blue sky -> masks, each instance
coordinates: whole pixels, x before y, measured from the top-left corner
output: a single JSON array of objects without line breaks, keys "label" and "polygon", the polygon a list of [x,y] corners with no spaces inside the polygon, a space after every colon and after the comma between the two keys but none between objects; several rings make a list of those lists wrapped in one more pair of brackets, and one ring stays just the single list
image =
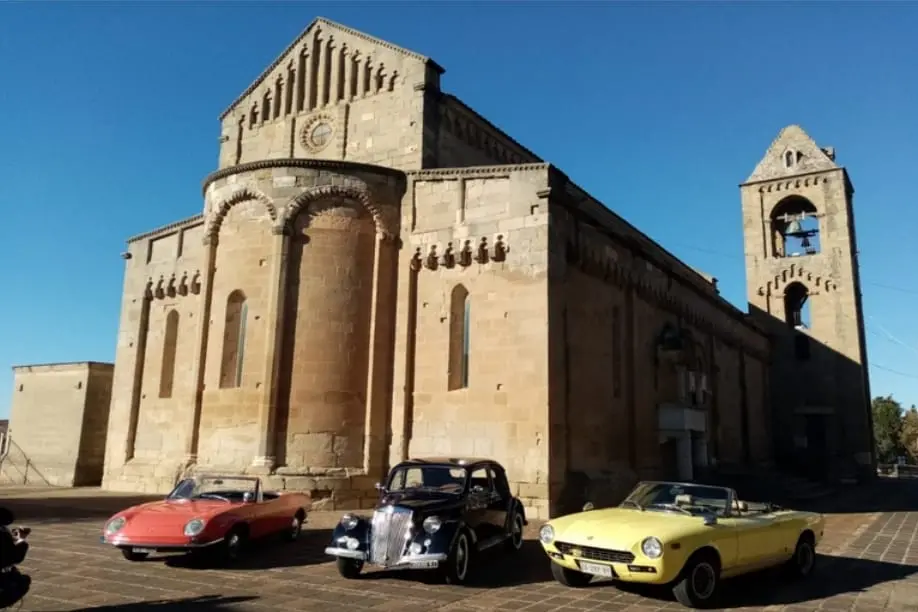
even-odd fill
[{"label": "blue sky", "polygon": [[893,394],[905,404],[918,403],[918,282],[918,210],[913,182],[918,158],[918,6],[913,3],[467,3],[71,2],[3,4],[0,10],[0,178],[0,258],[5,264],[0,275],[0,419],[8,413],[14,363],[113,359],[122,285],[124,240],[132,235],[201,211],[200,181],[217,166],[219,114],[315,16],[321,15],[435,58],[446,70],[442,88],[457,95],[687,262],[719,277],[724,297],[746,308],[738,184],[747,177],[781,127],[798,122],[823,146],[832,145],[854,181],[873,394]]}]

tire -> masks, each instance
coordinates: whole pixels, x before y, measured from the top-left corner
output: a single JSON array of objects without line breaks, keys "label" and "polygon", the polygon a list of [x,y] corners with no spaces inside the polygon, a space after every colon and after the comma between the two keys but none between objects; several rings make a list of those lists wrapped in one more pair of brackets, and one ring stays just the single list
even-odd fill
[{"label": "tire", "polygon": [[711,607],[718,593],[720,582],[720,563],[714,554],[700,554],[690,558],[673,588],[673,593],[678,602],[684,606],[691,608],[701,609]]},{"label": "tire", "polygon": [[524,522],[522,514],[518,510],[514,510],[510,522],[510,537],[505,541],[505,545],[508,551],[513,552],[517,552],[521,550],[523,543],[523,534]]},{"label": "tire", "polygon": [[803,579],[807,578],[813,573],[816,563],[816,554],[813,539],[809,534],[803,534],[798,540],[793,557],[787,563],[785,567],[788,574],[792,577],[798,579]]},{"label": "tire", "polygon": [[588,586],[592,580],[592,576],[573,569],[566,568],[554,562],[550,562],[552,575],[555,580],[566,587],[575,588],[582,588]]},{"label": "tire", "polygon": [[244,551],[247,541],[245,530],[239,527],[233,527],[226,535],[223,541],[214,548],[218,549],[214,551],[218,556],[218,562],[225,565],[231,565],[240,561],[243,556]]},{"label": "tire", "polygon": [[142,552],[142,553],[135,552],[128,548],[124,548],[126,549],[121,549],[122,556],[127,560],[133,562],[139,562],[148,559],[149,553]]},{"label": "tire", "polygon": [[458,534],[449,553],[444,570],[444,579],[447,584],[458,585],[463,585],[467,583],[470,575],[473,564],[472,559],[473,553],[471,541],[466,530],[462,529]]},{"label": "tire", "polygon": [[336,557],[336,567],[341,577],[351,580],[358,578],[363,568],[364,564],[363,560],[340,557]]},{"label": "tire", "polygon": [[289,542],[294,542],[298,540],[302,530],[303,522],[305,518],[305,513],[299,509],[291,520],[291,524],[289,526],[283,533],[283,538]]}]

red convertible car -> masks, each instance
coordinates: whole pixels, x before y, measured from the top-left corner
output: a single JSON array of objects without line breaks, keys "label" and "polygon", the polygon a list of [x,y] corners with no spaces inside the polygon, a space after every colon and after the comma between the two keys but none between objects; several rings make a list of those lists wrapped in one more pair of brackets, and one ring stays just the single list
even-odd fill
[{"label": "red convertible car", "polygon": [[119,548],[128,561],[140,561],[157,552],[208,553],[223,561],[232,562],[239,558],[244,546],[250,541],[273,535],[281,535],[292,542],[298,538],[310,506],[310,497],[297,493],[264,492],[258,477],[208,475],[182,480],[165,499],[134,506],[112,516],[103,527],[102,542]]}]

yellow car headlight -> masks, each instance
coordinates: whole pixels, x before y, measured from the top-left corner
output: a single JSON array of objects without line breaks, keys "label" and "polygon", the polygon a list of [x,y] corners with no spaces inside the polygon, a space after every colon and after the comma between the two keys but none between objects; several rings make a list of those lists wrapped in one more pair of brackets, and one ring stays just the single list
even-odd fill
[{"label": "yellow car headlight", "polygon": [[552,526],[548,524],[542,526],[539,533],[539,537],[540,541],[544,544],[550,544],[554,539],[554,530]]},{"label": "yellow car headlight", "polygon": [[663,552],[663,546],[660,540],[655,537],[647,537],[641,543],[641,550],[645,556],[651,559],[656,559],[662,556]]}]

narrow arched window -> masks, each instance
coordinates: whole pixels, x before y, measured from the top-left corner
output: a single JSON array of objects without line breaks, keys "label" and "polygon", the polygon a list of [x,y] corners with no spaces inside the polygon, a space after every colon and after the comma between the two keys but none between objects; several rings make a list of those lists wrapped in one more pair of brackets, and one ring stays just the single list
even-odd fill
[{"label": "narrow arched window", "polygon": [[461,283],[452,289],[450,300],[449,336],[448,386],[448,390],[468,388],[469,378],[470,328],[470,303],[468,291]]},{"label": "narrow arched window", "polygon": [[221,366],[220,388],[233,388],[241,386],[244,360],[247,312],[247,302],[243,292],[236,290],[229,295],[226,308]]},{"label": "narrow arched window", "polygon": [[178,336],[179,314],[176,310],[171,310],[167,315],[165,323],[165,328],[162,357],[159,396],[161,398],[171,398],[173,390],[176,360],[176,356]]}]

